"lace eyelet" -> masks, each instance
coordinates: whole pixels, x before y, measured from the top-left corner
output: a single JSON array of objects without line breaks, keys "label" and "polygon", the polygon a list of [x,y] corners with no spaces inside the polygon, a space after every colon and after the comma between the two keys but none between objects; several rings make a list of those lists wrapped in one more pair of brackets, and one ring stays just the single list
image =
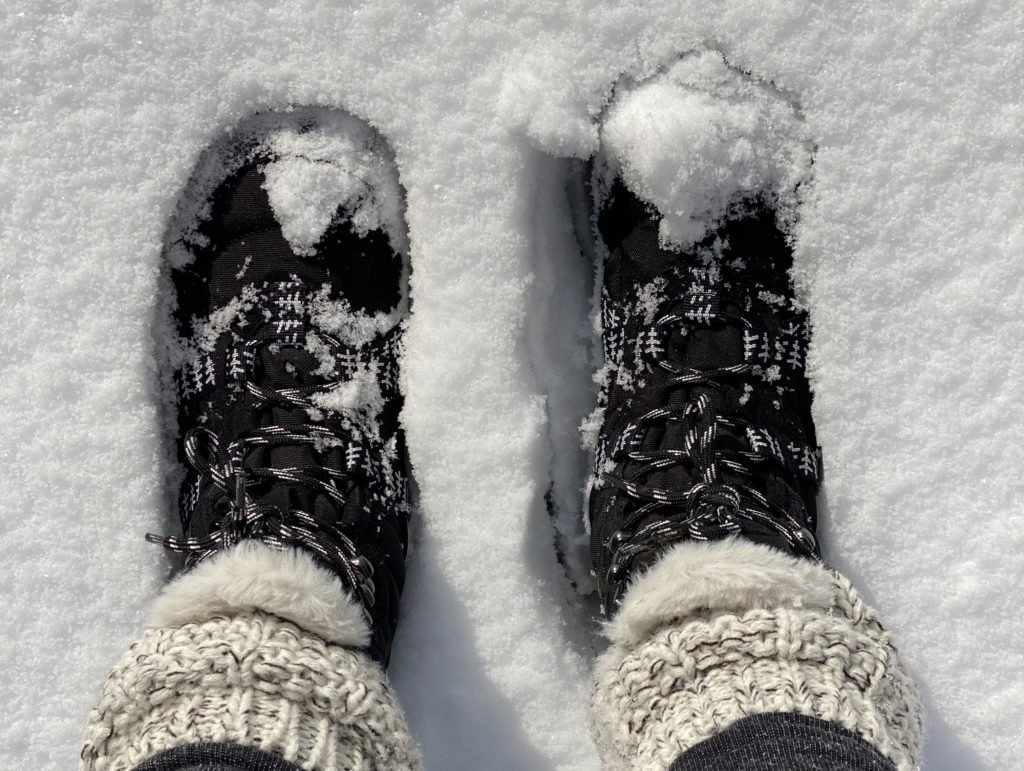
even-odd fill
[{"label": "lace eyelet", "polygon": [[813,552],[817,552],[818,546],[816,538],[809,529],[802,527],[794,533],[794,537]]},{"label": "lace eyelet", "polygon": [[622,530],[616,530],[605,542],[605,546],[613,555],[630,536],[630,534]]},{"label": "lace eyelet", "polygon": [[629,572],[626,564],[621,562],[614,562],[607,571],[607,578],[609,583],[621,581],[627,577]]},{"label": "lace eyelet", "polygon": [[366,557],[359,555],[352,560],[353,567],[363,576],[368,579],[374,575],[374,569],[372,564]]},{"label": "lace eyelet", "polygon": [[627,566],[622,563],[614,563],[608,570],[605,577],[606,589],[606,594],[601,604],[601,612],[606,617],[610,617],[620,603],[624,582],[629,573]]},{"label": "lace eyelet", "polygon": [[374,606],[375,602],[375,583],[367,576],[360,584],[360,590],[367,607],[369,608]]},{"label": "lace eyelet", "polygon": [[375,571],[372,563],[369,559],[362,555],[357,555],[349,561],[353,569],[358,575],[357,589],[364,603],[367,608],[372,608],[375,602],[375,593],[376,589],[375,584],[372,579]]}]

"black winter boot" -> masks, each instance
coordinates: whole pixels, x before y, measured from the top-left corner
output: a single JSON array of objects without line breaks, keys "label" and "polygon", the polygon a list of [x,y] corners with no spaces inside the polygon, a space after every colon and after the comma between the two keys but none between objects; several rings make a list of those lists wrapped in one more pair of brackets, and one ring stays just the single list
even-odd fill
[{"label": "black winter boot", "polygon": [[[605,362],[601,403],[587,426],[597,461],[588,500],[592,553],[609,646],[597,657],[592,701],[595,744],[604,768],[680,768],[706,743],[749,718],[807,718],[823,729],[852,731],[880,764],[905,771],[920,763],[923,710],[915,687],[881,623],[847,579],[822,563],[816,538],[816,495],[823,475],[805,370],[810,327],[788,278],[793,256],[783,232],[796,214],[798,188],[811,157],[799,116],[772,85],[736,69],[716,51],[689,54],[646,82],[620,84],[601,128],[602,151],[591,167],[594,240],[603,277],[601,317]],[[775,748],[780,767],[797,767],[806,742],[794,740]],[[817,747],[804,757],[817,769],[828,762]]]},{"label": "black winter boot", "polygon": [[650,567],[667,548],[683,540],[712,541],[735,535],[817,560],[815,499],[823,470],[810,412],[811,396],[804,371],[809,332],[806,313],[796,307],[788,273],[793,257],[770,208],[756,201],[736,206],[723,226],[681,254],[659,245],[659,216],[616,179],[604,188],[596,177],[598,254],[603,257],[602,330],[606,371],[599,403],[601,423],[588,505],[593,564],[604,614],[612,615],[630,576]]},{"label": "black winter boot", "polygon": [[[177,302],[175,322],[183,344],[176,376],[181,460],[187,470],[179,500],[184,537],[147,537],[185,556],[186,571],[243,540],[255,540],[276,548],[296,547],[337,576],[364,609],[371,631],[370,654],[385,666],[388,661],[404,580],[409,510],[407,456],[399,415],[403,403],[397,379],[402,323],[407,310],[405,234],[390,232],[382,208],[401,209],[392,161],[373,155],[374,142],[348,149],[364,174],[390,172],[396,189],[373,192],[358,170],[323,170],[320,159],[307,157],[324,142],[310,138],[309,149],[291,147],[293,168],[279,158],[273,143],[253,143],[213,193],[208,214],[186,243],[187,262],[172,273]],[[328,177],[313,180],[316,190],[334,191],[341,204],[314,243],[302,243],[299,235],[319,232],[310,216],[289,216],[283,228],[267,190],[277,194],[280,212],[302,199],[311,174],[338,174],[338,186]],[[283,133],[292,144],[304,141],[302,133]]]}]

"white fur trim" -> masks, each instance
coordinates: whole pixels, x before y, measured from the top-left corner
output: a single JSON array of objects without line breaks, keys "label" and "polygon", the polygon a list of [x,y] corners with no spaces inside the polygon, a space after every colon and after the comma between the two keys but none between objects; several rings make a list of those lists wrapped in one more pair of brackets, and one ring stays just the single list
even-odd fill
[{"label": "white fur trim", "polygon": [[832,606],[833,586],[829,572],[821,565],[789,555],[766,545],[738,539],[709,543],[687,541],[672,547],[648,570],[633,579],[614,619],[606,627],[606,634],[616,644],[634,647],[666,624],[685,620],[689,616],[702,611],[742,611],[755,608],[791,607],[826,610]]},{"label": "white fur trim", "polygon": [[230,549],[202,563],[170,584],[156,601],[151,612],[151,625],[157,627],[175,627],[190,623],[201,623],[211,618],[261,610],[287,620],[334,644],[362,648],[369,644],[370,630],[361,607],[347,592],[338,578],[315,563],[310,556],[296,549],[278,550],[256,541],[244,541]]}]

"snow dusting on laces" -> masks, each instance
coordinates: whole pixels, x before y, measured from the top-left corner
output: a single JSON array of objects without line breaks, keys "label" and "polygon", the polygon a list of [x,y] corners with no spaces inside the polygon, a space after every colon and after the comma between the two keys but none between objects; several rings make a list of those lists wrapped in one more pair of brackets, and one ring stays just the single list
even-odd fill
[{"label": "snow dusting on laces", "polygon": [[332,114],[322,118],[312,131],[288,126],[271,133],[265,144],[271,159],[263,168],[266,189],[272,208],[286,238],[295,252],[301,255],[313,255],[317,243],[340,212],[351,223],[358,234],[365,235],[372,230],[384,230],[396,251],[405,254],[408,250],[408,241],[402,209],[403,194],[394,161],[387,146],[368,125],[343,114]]},{"label": "snow dusting on laces", "polygon": [[[202,393],[219,377],[216,361],[227,350],[227,377],[237,379],[236,391],[241,392],[252,363],[252,354],[244,344],[253,338],[254,328],[264,326],[280,331],[306,329],[305,334],[297,342],[316,359],[317,368],[311,373],[330,382],[310,392],[307,411],[312,421],[339,418],[347,430],[371,439],[379,438],[377,419],[389,393],[396,393],[398,386],[394,367],[384,363],[396,361],[398,353],[401,311],[397,309],[387,314],[369,315],[352,311],[346,301],[328,299],[332,287],[325,285],[311,293],[294,277],[287,281],[267,282],[258,287],[252,284],[243,287],[242,293],[211,313],[206,319],[193,319],[194,335],[189,339],[179,338],[176,360],[182,362],[181,379],[184,393]],[[280,344],[275,343],[272,348],[280,351]],[[294,371],[292,364],[285,368]]]},{"label": "snow dusting on laces", "polygon": [[[378,365],[374,363],[358,367],[352,371],[347,379],[324,391],[312,393],[309,399],[321,410],[345,415],[351,419],[361,422],[368,432],[375,430],[380,412],[385,404],[379,382]],[[323,415],[316,410],[309,410],[312,419],[321,420]]]},{"label": "snow dusting on laces", "polygon": [[715,225],[720,223],[730,203],[751,193],[769,194],[782,215],[790,215],[795,207],[795,189],[807,176],[811,158],[806,132],[794,107],[769,87],[732,68],[717,51],[706,51],[686,56],[659,77],[639,84],[622,84],[603,124],[602,144],[609,168],[606,178],[620,176],[636,194],[657,208],[663,217],[659,232],[663,245],[683,248],[701,239]]},{"label": "snow dusting on laces", "polygon": [[[703,264],[681,264],[671,269],[670,273],[635,288],[631,297],[624,300],[610,297],[605,291],[602,298],[602,319],[605,362],[600,383],[603,387],[612,382],[629,392],[643,385],[640,380],[647,369],[647,357],[661,353],[663,342],[651,329],[639,338],[631,339],[622,331],[638,324],[651,328],[659,312],[663,311],[664,303],[673,299],[665,287],[685,285],[689,307],[686,318],[695,323],[710,323],[714,315],[711,303],[718,293],[731,287],[731,282],[723,273],[718,262],[722,244],[719,238],[713,244],[699,246],[695,261]],[[767,382],[776,383],[779,394],[792,388],[791,378],[782,376],[804,367],[810,333],[804,321],[794,322],[783,327],[771,337],[751,331],[744,337],[744,357],[754,368],[752,372]],[[756,301],[780,309],[792,304],[786,297],[764,290],[756,292]],[[685,336],[688,330],[684,326],[678,332]]]},{"label": "snow dusting on laces", "polygon": [[313,331],[306,334],[305,347],[317,360],[319,365],[313,374],[326,378],[335,376],[337,363],[330,345],[322,338]]},{"label": "snow dusting on laces", "polygon": [[[196,349],[209,353],[215,350],[218,338],[234,325],[241,327],[247,325],[246,316],[260,299],[259,294],[253,285],[246,285],[243,289],[241,295],[232,299],[225,305],[211,313],[206,319],[194,318],[192,323],[195,330],[193,342]],[[241,339],[235,334],[235,340]]]}]

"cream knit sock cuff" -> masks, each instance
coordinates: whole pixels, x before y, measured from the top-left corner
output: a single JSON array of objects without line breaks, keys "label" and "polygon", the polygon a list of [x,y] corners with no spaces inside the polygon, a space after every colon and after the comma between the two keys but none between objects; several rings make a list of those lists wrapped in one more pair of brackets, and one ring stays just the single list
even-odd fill
[{"label": "cream knit sock cuff", "polygon": [[767,712],[794,712],[833,721],[863,737],[903,770],[919,767],[923,732],[923,711],[916,688],[877,618],[845,578],[830,570],[754,543],[731,541],[713,544],[686,543],[676,547],[633,584],[608,632],[613,644],[597,661],[593,710],[595,737],[607,769],[666,769],[682,752],[744,717]]},{"label": "cream knit sock cuff", "polygon": [[[367,654],[323,638],[329,636],[353,646],[366,637],[365,621],[345,613],[355,607],[349,598],[331,594],[332,577],[312,564],[295,566],[304,558],[293,553],[263,553],[260,549],[230,550],[209,563],[214,567],[185,575],[170,585],[156,606],[155,620],[178,622],[149,629],[133,644],[105,681],[98,707],[91,714],[80,767],[89,771],[127,771],[153,755],[177,746],[200,742],[227,742],[260,747],[304,768],[331,771],[355,769],[420,769],[420,755],[382,670]],[[291,595],[296,600],[286,609],[296,622],[306,621],[317,628],[317,635],[262,608],[285,610]],[[202,602],[186,602],[193,595]]]}]

